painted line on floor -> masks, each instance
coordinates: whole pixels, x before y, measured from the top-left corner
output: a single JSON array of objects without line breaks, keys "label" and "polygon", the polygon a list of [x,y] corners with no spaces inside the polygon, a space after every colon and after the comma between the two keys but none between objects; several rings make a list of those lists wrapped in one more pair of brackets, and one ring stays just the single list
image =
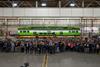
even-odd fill
[{"label": "painted line on floor", "polygon": [[45,57],[47,55],[44,55],[42,65],[42,67],[44,67]]},{"label": "painted line on floor", "polygon": [[46,62],[46,66],[44,67],[48,67],[48,56],[47,54]]},{"label": "painted line on floor", "polygon": [[43,67],[48,67],[48,55],[46,55],[48,54],[44,55],[42,66]]}]

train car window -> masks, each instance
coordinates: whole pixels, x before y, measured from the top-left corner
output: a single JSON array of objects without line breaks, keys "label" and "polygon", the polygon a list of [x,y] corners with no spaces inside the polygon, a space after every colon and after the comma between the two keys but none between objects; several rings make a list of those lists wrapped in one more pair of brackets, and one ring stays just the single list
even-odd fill
[{"label": "train car window", "polygon": [[19,32],[22,33],[22,31]]},{"label": "train car window", "polygon": [[33,35],[39,35],[39,33],[35,34]]},{"label": "train car window", "polygon": [[78,30],[75,32],[78,33]]},{"label": "train car window", "polygon": [[25,33],[26,33],[26,31],[22,31]]},{"label": "train car window", "polygon": [[55,32],[53,32],[52,35],[55,35]]},{"label": "train car window", "polygon": [[72,33],[75,33],[75,31],[72,31]]},{"label": "train car window", "polygon": [[61,35],[63,35],[63,32],[60,32]]},{"label": "train car window", "polygon": [[47,35],[47,33],[44,33],[44,35]]},{"label": "train car window", "polygon": [[33,34],[38,34],[35,32],[33,32]]},{"label": "train car window", "polygon": [[48,36],[49,35],[52,33],[48,32]]},{"label": "train car window", "polygon": [[44,33],[39,33],[41,35]]},{"label": "train car window", "polygon": [[69,32],[70,33],[71,33],[70,29]]},{"label": "train car window", "polygon": [[28,33],[30,32],[28,31],[27,31]]},{"label": "train car window", "polygon": [[56,36],[56,33],[54,32],[51,34],[54,36]]}]

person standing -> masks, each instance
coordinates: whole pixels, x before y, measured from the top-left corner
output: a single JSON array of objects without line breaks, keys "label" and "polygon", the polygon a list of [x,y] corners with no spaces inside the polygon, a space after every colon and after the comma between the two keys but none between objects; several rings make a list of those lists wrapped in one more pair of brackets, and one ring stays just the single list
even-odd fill
[{"label": "person standing", "polygon": [[29,51],[30,46],[28,42],[25,44],[25,48],[26,54],[30,52]]},{"label": "person standing", "polygon": [[11,50],[11,45],[10,41],[7,41],[6,52],[10,52]]},{"label": "person standing", "polygon": [[56,44],[56,48],[55,48],[57,53],[59,53],[60,52],[59,47],[60,46],[58,41],[57,43],[56,41],[55,46]]},{"label": "person standing", "polygon": [[53,44],[52,40],[49,40],[48,48],[48,52],[52,54],[53,50],[52,52],[53,48]]},{"label": "person standing", "polygon": [[100,45],[98,43],[96,46],[96,53],[98,54],[100,50]]},{"label": "person standing", "polygon": [[7,48],[7,43],[8,42],[4,41],[4,44],[2,50],[4,52],[8,51],[6,50]]},{"label": "person standing", "polygon": [[33,52],[34,47],[32,43],[33,42],[28,43],[30,44],[29,51],[30,49],[30,54],[34,53]]},{"label": "person standing", "polygon": [[24,42],[21,42],[20,46],[22,54],[24,51]]},{"label": "person standing", "polygon": [[38,42],[36,40],[34,43],[34,50],[36,55],[38,52],[38,47],[37,46]]},{"label": "person standing", "polygon": [[4,43],[3,41],[0,41],[0,51],[2,52],[3,51],[3,47]]},{"label": "person standing", "polygon": [[15,44],[12,40],[11,42],[11,51],[14,52],[15,52]]}]

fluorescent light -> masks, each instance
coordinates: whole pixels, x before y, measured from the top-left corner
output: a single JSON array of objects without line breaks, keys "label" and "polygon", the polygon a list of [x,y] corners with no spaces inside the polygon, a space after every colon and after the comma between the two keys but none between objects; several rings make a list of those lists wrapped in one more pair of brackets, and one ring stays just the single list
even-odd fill
[{"label": "fluorescent light", "polygon": [[71,3],[70,6],[73,7],[76,5],[73,3]]},{"label": "fluorescent light", "polygon": [[12,6],[15,7],[17,6],[17,3],[13,3]]},{"label": "fluorescent light", "polygon": [[43,7],[47,5],[46,3],[42,3],[41,6],[43,6]]}]

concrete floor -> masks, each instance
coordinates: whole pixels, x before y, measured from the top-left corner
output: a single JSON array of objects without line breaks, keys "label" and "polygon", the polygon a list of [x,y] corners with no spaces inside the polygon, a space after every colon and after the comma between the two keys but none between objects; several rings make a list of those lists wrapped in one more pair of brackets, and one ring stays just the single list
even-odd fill
[{"label": "concrete floor", "polygon": [[50,56],[49,56],[48,60],[49,58],[48,63],[48,67],[100,67],[100,55],[92,54],[88,54],[78,53],[70,52],[72,53],[68,52],[66,53],[58,54]]},{"label": "concrete floor", "polygon": [[[85,54],[81,53],[69,52],[64,52],[66,53],[61,53],[53,55],[49,55],[48,53],[48,58],[47,67],[100,67],[100,55],[92,54]],[[30,67],[41,67],[43,63],[44,57],[46,55],[36,55],[32,54],[32,55],[29,54],[27,55],[23,53],[13,53],[15,54],[11,53],[0,53],[0,67],[19,67],[25,63],[25,62],[29,62],[30,63]]]},{"label": "concrete floor", "polygon": [[30,66],[31,67],[41,67],[43,60],[44,55],[30,55],[32,54],[27,55],[23,53],[13,53],[15,54],[11,53],[0,53],[0,67],[19,67],[23,65],[25,64],[23,63],[29,62]]}]

